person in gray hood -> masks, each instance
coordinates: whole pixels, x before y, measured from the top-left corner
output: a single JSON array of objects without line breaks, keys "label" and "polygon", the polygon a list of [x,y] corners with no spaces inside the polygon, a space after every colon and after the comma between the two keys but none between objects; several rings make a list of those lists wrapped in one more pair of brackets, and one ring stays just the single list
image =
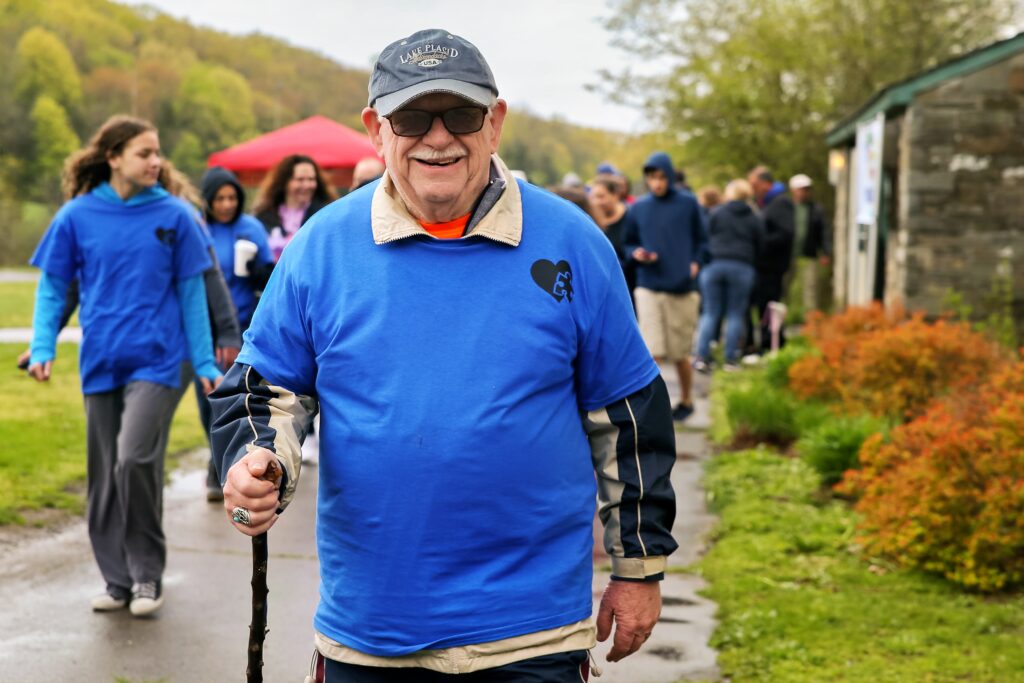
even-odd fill
[{"label": "person in gray hood", "polygon": [[724,314],[726,320],[725,362],[727,368],[735,367],[741,354],[747,305],[756,276],[755,264],[764,244],[764,229],[761,220],[748,203],[752,193],[749,183],[743,180],[734,180],[727,186],[725,194],[727,202],[711,214],[709,226],[709,243],[711,262],[700,275],[704,306],[699,325],[697,357],[694,367],[700,371],[707,371],[711,364],[710,344]]}]

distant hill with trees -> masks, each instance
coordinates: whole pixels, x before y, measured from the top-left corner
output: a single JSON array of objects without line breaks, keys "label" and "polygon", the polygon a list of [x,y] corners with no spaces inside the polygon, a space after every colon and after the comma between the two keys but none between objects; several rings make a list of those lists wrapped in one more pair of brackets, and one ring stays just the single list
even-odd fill
[{"label": "distant hill with trees", "polygon": [[[52,207],[59,203],[59,176],[64,158],[80,146],[110,114],[131,112],[157,124],[165,153],[184,171],[197,178],[209,153],[314,114],[322,114],[361,131],[360,112],[365,105],[368,71],[347,67],[320,54],[262,34],[236,35],[196,26],[148,7],[131,7],[104,0],[0,0],[0,126],[0,262],[22,261],[49,217],[37,204]],[[508,118],[501,153],[510,167],[523,169],[538,184],[552,184],[571,170],[585,176],[607,159],[638,174],[644,155],[663,140],[646,139],[573,125],[564,120],[544,118],[514,107]]]}]

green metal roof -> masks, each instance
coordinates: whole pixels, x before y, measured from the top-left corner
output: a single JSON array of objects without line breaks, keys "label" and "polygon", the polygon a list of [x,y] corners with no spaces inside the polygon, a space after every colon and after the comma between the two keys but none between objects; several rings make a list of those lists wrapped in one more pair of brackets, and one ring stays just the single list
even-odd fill
[{"label": "green metal roof", "polygon": [[859,109],[836,124],[825,136],[829,147],[835,147],[855,137],[857,124],[872,118],[880,112],[888,112],[894,109],[907,107],[919,93],[931,89],[950,79],[959,77],[984,68],[1024,51],[1024,31],[1013,37],[970,52],[884,88],[875,95]]}]

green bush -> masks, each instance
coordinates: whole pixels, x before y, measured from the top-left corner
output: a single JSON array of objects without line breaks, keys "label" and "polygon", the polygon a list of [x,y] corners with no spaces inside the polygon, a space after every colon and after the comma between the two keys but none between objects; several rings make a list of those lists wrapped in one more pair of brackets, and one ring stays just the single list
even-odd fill
[{"label": "green bush", "polygon": [[779,389],[789,388],[789,368],[799,359],[811,352],[807,344],[794,341],[788,344],[776,353],[766,357],[763,365],[765,381],[770,385]]},{"label": "green bush", "polygon": [[735,438],[759,441],[786,446],[798,437],[797,408],[795,400],[787,393],[760,383],[748,386],[727,390],[725,394],[726,409],[730,425]]},{"label": "green bush", "polygon": [[859,468],[858,454],[863,443],[868,437],[884,430],[887,426],[883,420],[870,416],[835,416],[802,433],[796,447],[798,452],[803,459],[817,471],[824,485],[831,486],[839,482],[847,470]]}]

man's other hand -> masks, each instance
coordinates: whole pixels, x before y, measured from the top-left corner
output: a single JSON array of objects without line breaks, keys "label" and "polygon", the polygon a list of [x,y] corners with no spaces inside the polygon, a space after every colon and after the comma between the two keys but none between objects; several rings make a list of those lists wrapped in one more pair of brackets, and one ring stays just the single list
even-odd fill
[{"label": "man's other hand", "polygon": [[597,639],[603,643],[611,634],[614,620],[615,628],[613,644],[606,657],[608,662],[616,662],[637,651],[649,637],[660,615],[661,609],[660,582],[632,582],[611,580],[606,588],[602,597],[597,620]]},{"label": "man's other hand", "polygon": [[[269,450],[260,448],[248,453],[229,469],[224,486],[224,504],[228,518],[232,519],[233,510],[238,506],[249,511],[250,521],[249,527],[232,520],[233,525],[244,534],[254,536],[266,531],[273,525],[278,516],[276,512],[279,502],[279,494],[281,465],[276,455]],[[271,481],[267,476],[271,463],[277,468],[278,476]]]},{"label": "man's other hand", "polygon": [[215,350],[215,358],[218,365],[223,371],[229,368],[235,361],[240,352],[239,348],[228,346],[218,346]]},{"label": "man's other hand", "polygon": [[658,260],[658,255],[656,252],[648,251],[642,247],[638,247],[632,253],[634,260],[640,263],[652,263]]}]

